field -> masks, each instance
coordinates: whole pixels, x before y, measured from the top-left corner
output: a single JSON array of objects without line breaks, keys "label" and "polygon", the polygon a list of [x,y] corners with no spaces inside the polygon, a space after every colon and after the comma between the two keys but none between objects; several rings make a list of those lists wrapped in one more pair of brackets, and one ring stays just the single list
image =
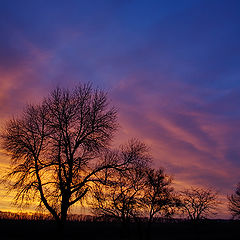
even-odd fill
[{"label": "field", "polygon": [[151,228],[151,236],[146,236],[147,223],[132,224],[128,225],[128,229],[124,231],[120,223],[106,222],[84,222],[72,221],[67,223],[64,236],[57,233],[55,224],[53,221],[39,220],[11,220],[1,219],[0,223],[1,239],[44,239],[42,240],[62,238],[67,240],[88,239],[88,240],[95,239],[112,239],[137,239],[142,240],[147,239],[158,240],[156,239],[170,240],[181,239],[188,240],[192,239],[196,240],[200,239],[211,240],[237,239],[239,233],[240,225],[239,221],[212,220],[205,221],[198,223],[187,222],[157,223],[153,224]]}]

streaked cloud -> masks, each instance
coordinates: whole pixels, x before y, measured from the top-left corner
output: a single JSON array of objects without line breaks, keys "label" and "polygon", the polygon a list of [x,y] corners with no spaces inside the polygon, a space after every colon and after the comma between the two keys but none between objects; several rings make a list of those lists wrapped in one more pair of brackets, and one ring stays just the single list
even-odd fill
[{"label": "streaked cloud", "polygon": [[[160,1],[141,1],[99,2],[69,1],[65,3],[57,1],[40,1],[34,2],[25,0],[25,4],[18,2],[4,1],[0,3],[0,128],[5,120],[20,112],[26,103],[40,101],[54,86],[72,86],[80,82],[92,81],[94,85],[106,89],[109,93],[113,103],[119,110],[119,121],[122,127],[115,139],[116,145],[132,137],[138,137],[151,146],[156,166],[163,166],[174,178],[178,188],[191,185],[211,186],[221,190],[223,195],[229,194],[239,180],[240,156],[239,124],[240,120],[239,67],[240,60],[239,1],[170,1],[164,3]],[[0,161],[3,165],[9,161],[1,152]]]}]

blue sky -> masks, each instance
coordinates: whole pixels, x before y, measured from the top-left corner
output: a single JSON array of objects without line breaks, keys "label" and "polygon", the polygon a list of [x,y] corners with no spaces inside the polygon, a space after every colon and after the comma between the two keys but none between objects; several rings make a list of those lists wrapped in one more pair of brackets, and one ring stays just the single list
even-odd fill
[{"label": "blue sky", "polygon": [[[183,187],[191,185],[216,187],[225,195],[230,193],[239,180],[240,154],[239,124],[240,120],[240,78],[240,28],[239,1],[190,0],[180,1],[123,1],[28,1],[0,0],[0,87],[0,125],[15,114],[19,113],[26,102],[37,102],[53,88],[59,86],[71,87],[80,82],[93,82],[94,86],[98,86],[108,91],[113,104],[119,109],[119,119],[121,129],[115,141],[118,144],[132,137],[138,137],[151,146],[156,166],[163,166],[173,176],[178,187]],[[0,154],[0,161],[7,165],[7,160]]]}]

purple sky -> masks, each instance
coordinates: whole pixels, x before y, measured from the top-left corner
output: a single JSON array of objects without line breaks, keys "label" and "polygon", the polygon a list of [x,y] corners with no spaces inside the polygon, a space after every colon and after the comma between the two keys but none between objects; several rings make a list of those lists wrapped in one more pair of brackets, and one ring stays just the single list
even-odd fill
[{"label": "purple sky", "polygon": [[[138,137],[149,145],[155,160],[155,167],[163,166],[169,174],[173,175],[177,188],[192,186],[208,186],[216,188],[223,196],[232,192],[240,177],[240,90],[240,13],[240,1],[209,0],[155,1],[127,0],[115,1],[28,1],[1,0],[0,8],[0,128],[5,120],[20,112],[25,103],[38,101],[56,86],[73,86],[79,82],[90,82],[108,91],[113,104],[119,109],[119,120],[121,127],[114,144],[122,143],[132,137]],[[0,160],[2,168],[8,164],[8,160],[0,152]],[[7,202],[0,201],[0,210],[7,208]]]}]

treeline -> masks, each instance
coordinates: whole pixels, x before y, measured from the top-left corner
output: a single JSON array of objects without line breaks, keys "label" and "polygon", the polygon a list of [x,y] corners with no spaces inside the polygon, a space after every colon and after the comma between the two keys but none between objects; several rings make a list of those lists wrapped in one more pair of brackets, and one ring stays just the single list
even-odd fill
[{"label": "treeline", "polygon": [[162,168],[156,169],[151,168],[151,158],[148,149],[145,144],[135,139],[133,139],[121,147],[118,151],[107,153],[104,157],[125,161],[121,158],[129,159],[134,157],[137,161],[131,161],[128,165],[121,169],[107,169],[98,180],[91,188],[91,196],[88,203],[95,215],[101,217],[109,217],[118,219],[124,223],[137,220],[142,217],[146,217],[151,224],[158,217],[167,218],[171,218],[175,216],[188,218],[192,220],[197,220],[212,216],[217,213],[219,202],[217,198],[217,192],[211,189],[196,188],[192,188],[179,192],[174,191],[172,184],[172,179]]},{"label": "treeline", "polygon": [[6,212],[0,211],[0,219],[15,220],[51,220],[54,218],[48,214],[34,213],[12,212],[6,211],[8,212]]},{"label": "treeline", "polygon": [[[175,218],[196,221],[212,218],[215,218],[223,206],[223,204],[219,199],[219,192],[212,188],[194,187],[186,188],[181,191],[175,191],[172,185],[172,177],[165,173],[164,169],[161,168],[155,169],[151,167],[152,162],[149,150],[145,144],[135,139],[133,139],[126,144],[122,146],[116,152],[110,152],[110,157],[107,153],[104,157],[118,159],[135,157],[138,161],[132,161],[122,169],[107,169],[95,184],[91,187],[91,196],[88,202],[93,214],[98,217],[113,219],[117,219],[123,223],[134,222],[144,219],[150,224],[161,219],[170,219]],[[238,185],[234,193],[228,197],[227,207],[233,219],[240,219],[240,185]]]},{"label": "treeline", "polygon": [[[96,217],[121,221],[122,223],[135,222],[144,219],[150,224],[155,221],[159,221],[159,219],[171,219],[173,218],[197,221],[204,219],[215,218],[220,210],[224,207],[222,202],[219,199],[219,192],[212,188],[196,187],[185,188],[181,191],[176,191],[172,186],[173,180],[171,176],[167,174],[163,168],[152,168],[152,158],[148,147],[142,142],[137,139],[132,139],[118,149],[104,152],[102,156],[104,162],[117,162],[124,163],[121,167],[109,168],[99,174],[97,180],[90,186],[87,202],[92,212]],[[232,195],[226,196],[228,201],[226,206],[233,219],[240,219],[240,183]]]},{"label": "treeline", "polygon": [[[18,212],[13,212],[5,211],[7,212],[1,211],[0,212],[0,219],[5,220],[24,220],[49,221],[53,221],[54,219],[51,214],[42,213],[34,212],[36,213]],[[97,217],[92,215],[74,214],[69,214],[67,220],[69,221],[88,222],[94,222],[98,220],[98,218]]]},{"label": "treeline", "polygon": [[[117,219],[123,223],[136,222],[140,219],[146,218],[150,225],[158,218],[171,218],[176,215],[193,220],[198,220],[215,215],[218,211],[219,202],[216,191],[212,189],[192,188],[179,192],[174,191],[172,184],[172,179],[162,168],[154,169],[150,152],[147,146],[142,142],[136,139],[130,140],[115,150],[110,147],[114,135],[119,127],[117,120],[117,110],[110,105],[107,95],[104,91],[93,88],[91,84],[80,84],[73,89],[67,89],[57,88],[53,91],[38,104],[26,106],[21,115],[7,121],[0,135],[1,148],[11,156],[11,169],[5,177],[4,182],[9,191],[16,191],[15,202],[22,206],[33,201],[39,203],[38,209],[45,208],[55,220],[61,233],[68,218],[71,209],[74,204],[86,201],[95,217],[102,218]],[[235,218],[239,216],[239,188],[235,193],[229,197],[229,207]]]},{"label": "treeline", "polygon": [[[17,220],[38,221],[54,221],[54,218],[49,214],[38,213],[38,212],[34,213],[20,212],[0,211],[0,220]],[[120,223],[119,219],[114,217],[110,217],[105,215],[100,217],[95,215],[74,214],[68,214],[67,221],[72,222],[93,222]],[[157,223],[176,223],[186,221],[186,219],[180,218],[172,218],[156,217],[154,222]],[[144,223],[148,222],[148,218],[146,217],[139,217],[137,221],[137,222],[141,222]]]}]

